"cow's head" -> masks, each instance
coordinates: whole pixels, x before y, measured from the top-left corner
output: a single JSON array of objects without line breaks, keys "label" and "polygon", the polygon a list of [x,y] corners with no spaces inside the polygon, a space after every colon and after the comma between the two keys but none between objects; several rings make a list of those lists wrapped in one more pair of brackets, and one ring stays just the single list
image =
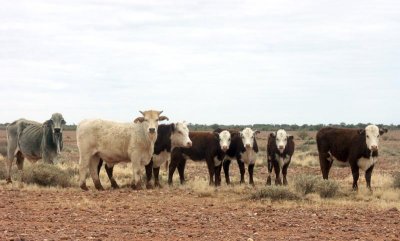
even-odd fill
[{"label": "cow's head", "polygon": [[62,136],[63,128],[66,123],[66,122],[63,117],[62,114],[58,113],[54,113],[49,120],[45,121],[43,125],[45,128],[49,128],[51,130],[53,142],[56,144],[57,148],[57,153],[59,154],[61,151],[63,144]]},{"label": "cow's head", "polygon": [[281,129],[275,133],[271,133],[270,136],[275,138],[276,145],[280,153],[283,153],[287,144],[288,140],[294,139],[293,138],[293,136],[288,135],[285,130]]},{"label": "cow's head", "polygon": [[165,116],[160,116],[160,114],[164,111],[147,110],[149,111],[140,111],[140,113],[144,116],[140,117],[137,117],[134,121],[134,123],[139,123],[137,122],[143,123],[145,124],[149,135],[156,135],[158,126],[158,122],[164,120],[170,120]]},{"label": "cow's head", "polygon": [[388,130],[384,128],[379,129],[376,125],[368,125],[365,129],[361,129],[359,130],[359,134],[365,136],[366,144],[369,150],[373,151],[377,151],[379,147],[379,142],[380,136],[387,132]]},{"label": "cow's head", "polygon": [[172,131],[171,134],[171,143],[173,147],[184,147],[188,148],[192,146],[192,142],[189,137],[189,130],[186,122],[181,123],[179,122],[171,124]]},{"label": "cow's head", "polygon": [[260,132],[258,130],[254,130],[254,131],[250,128],[244,128],[240,133],[240,135],[242,139],[243,144],[246,149],[253,148],[255,136]]},{"label": "cow's head", "polygon": [[229,131],[225,130],[218,133],[219,132],[214,132],[215,136],[218,138],[221,149],[225,152],[228,150],[231,142],[231,135]]}]

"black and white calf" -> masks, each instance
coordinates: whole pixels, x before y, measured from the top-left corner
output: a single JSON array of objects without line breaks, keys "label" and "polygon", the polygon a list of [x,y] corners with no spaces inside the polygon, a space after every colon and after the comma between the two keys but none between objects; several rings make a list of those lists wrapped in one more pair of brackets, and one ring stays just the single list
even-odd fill
[{"label": "black and white calf", "polygon": [[[255,140],[256,134],[260,132],[256,130],[253,131],[251,128],[246,128],[241,131],[230,131],[231,135],[231,141],[229,147],[227,151],[224,159],[223,166],[226,182],[228,184],[230,184],[229,170],[230,164],[232,160],[236,160],[238,164],[241,176],[240,183],[244,183],[245,165],[246,164],[248,165],[249,179],[249,183],[254,186],[253,175],[254,167],[257,156],[258,151],[258,147],[256,139]],[[216,178],[220,179],[220,175],[221,170],[216,170]],[[217,132],[223,131],[218,129]]]},{"label": "black and white calf", "polygon": [[281,129],[275,133],[271,133],[268,138],[267,150],[268,168],[268,172],[267,185],[271,185],[271,177],[272,169],[274,169],[276,177],[275,182],[276,185],[280,185],[282,184],[280,176],[282,172],[283,180],[283,184],[286,185],[288,184],[286,179],[287,173],[288,168],[291,161],[292,156],[294,152],[295,145],[293,140],[293,136],[288,135],[285,130]]}]

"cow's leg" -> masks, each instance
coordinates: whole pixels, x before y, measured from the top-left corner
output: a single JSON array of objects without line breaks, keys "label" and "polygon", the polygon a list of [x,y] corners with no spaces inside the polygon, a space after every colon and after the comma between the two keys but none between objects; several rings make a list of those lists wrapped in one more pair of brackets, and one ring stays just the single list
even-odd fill
[{"label": "cow's leg", "polygon": [[244,177],[245,173],[245,167],[244,162],[238,159],[237,158],[238,167],[239,165],[240,175],[240,184],[245,183]]},{"label": "cow's leg", "polygon": [[143,166],[140,165],[141,161],[141,160],[136,157],[140,156],[141,155],[133,155],[131,158],[132,165],[133,179],[131,184],[131,188],[135,190],[141,190],[142,188],[142,178],[141,180],[142,174],[142,170]]},{"label": "cow's leg", "polygon": [[103,164],[103,160],[100,158],[97,170],[98,175],[100,176],[100,174],[101,168]]},{"label": "cow's leg", "polygon": [[271,175],[273,167],[272,160],[267,156],[268,159],[267,162],[268,175],[266,185],[271,185],[271,180],[272,182]]},{"label": "cow's leg", "polygon": [[150,182],[151,182],[153,167],[153,159],[152,157],[148,165],[145,166],[146,176],[146,188],[148,189],[152,189],[153,187]]},{"label": "cow's leg", "polygon": [[215,175],[215,184],[216,186],[220,186],[221,184],[221,176],[222,162],[220,165],[215,167],[214,169]]},{"label": "cow's leg", "polygon": [[113,176],[113,170],[114,166],[112,163],[111,165],[106,163],[105,166],[105,168],[106,172],[111,184],[111,187],[114,189],[118,189],[119,187],[119,186]]},{"label": "cow's leg", "polygon": [[171,163],[169,165],[168,180],[168,184],[171,185],[172,185],[173,179],[173,175],[175,171],[176,167],[177,169],[178,160],[172,159],[171,157]]},{"label": "cow's leg", "polygon": [[156,167],[154,168],[153,169],[154,179],[155,179],[154,183],[155,187],[157,187],[161,188],[162,186],[160,184],[159,179],[159,175],[160,167]]},{"label": "cow's leg", "polygon": [[372,172],[374,168],[374,165],[371,166],[371,167],[366,170],[365,175],[365,176],[367,187],[370,191],[372,191],[371,184],[371,180]]},{"label": "cow's leg", "polygon": [[288,185],[287,178],[286,179],[287,174],[288,166],[289,168],[289,163],[288,163],[284,165],[282,169],[283,183],[283,185],[286,185],[284,186]]},{"label": "cow's leg", "polygon": [[12,138],[9,136],[7,136],[8,145],[7,146],[7,159],[6,178],[6,182],[8,183],[12,183],[11,176],[12,165],[14,161],[16,149],[17,149],[17,140],[16,138]]},{"label": "cow's leg", "polygon": [[358,184],[357,184],[359,177],[359,168],[356,162],[353,163],[355,164],[351,164],[351,168],[353,179],[353,190],[356,191],[358,190]]},{"label": "cow's leg", "polygon": [[20,177],[20,181],[23,182],[24,180],[23,175],[23,171],[24,157],[21,152],[18,152],[16,155],[16,161],[19,174]]},{"label": "cow's leg", "polygon": [[230,167],[231,160],[224,160],[223,163],[224,174],[225,176],[226,182],[229,186],[230,183],[229,170],[229,165]]},{"label": "cow's leg", "polygon": [[90,157],[86,157],[80,156],[79,165],[79,184],[81,189],[86,191],[89,190],[86,184],[86,180],[88,173],[89,169]]},{"label": "cow's leg", "polygon": [[249,184],[254,186],[255,185],[253,179],[254,165],[256,164],[250,164],[248,165],[249,179]]},{"label": "cow's leg", "polygon": [[214,185],[214,173],[215,175],[214,166],[214,161],[212,157],[207,157],[206,160],[207,165],[209,173],[209,185]]},{"label": "cow's leg", "polygon": [[274,161],[273,164],[274,169],[276,177],[275,181],[275,185],[282,185],[281,176],[280,178],[281,168],[278,161]]},{"label": "cow's leg", "polygon": [[320,153],[319,151],[319,156],[321,172],[322,172],[323,179],[328,179],[329,172],[333,162],[334,161],[330,160],[330,156],[329,153],[321,151]]},{"label": "cow's leg", "polygon": [[104,190],[103,186],[101,184],[98,173],[98,168],[100,160],[100,158],[98,157],[92,157],[89,162],[89,171],[93,181],[94,185],[97,190]]},{"label": "cow's leg", "polygon": [[185,183],[185,179],[184,172],[186,163],[186,159],[181,160],[178,164],[178,171],[180,179],[180,183],[183,185]]}]

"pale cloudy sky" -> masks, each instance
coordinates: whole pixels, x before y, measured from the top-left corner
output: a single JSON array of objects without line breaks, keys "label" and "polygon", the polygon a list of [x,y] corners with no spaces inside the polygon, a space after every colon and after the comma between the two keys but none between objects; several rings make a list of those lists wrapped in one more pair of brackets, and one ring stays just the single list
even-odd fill
[{"label": "pale cloudy sky", "polygon": [[0,123],[10,122],[21,117],[42,121],[49,118],[52,112],[61,112],[70,125],[86,118],[99,118],[129,122],[139,115],[138,111],[152,108],[162,110],[173,121],[185,120],[194,123],[246,124],[263,123],[353,123],[366,122],[390,124],[400,124],[400,2],[396,0],[337,0],[320,0],[200,1],[105,0],[77,1],[36,0],[16,1],[0,0]]}]

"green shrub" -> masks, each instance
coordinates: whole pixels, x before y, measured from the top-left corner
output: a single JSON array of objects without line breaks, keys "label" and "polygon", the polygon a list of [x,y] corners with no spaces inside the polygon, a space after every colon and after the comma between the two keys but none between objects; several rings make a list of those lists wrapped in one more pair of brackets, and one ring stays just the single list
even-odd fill
[{"label": "green shrub", "polygon": [[252,194],[250,198],[254,200],[259,200],[268,198],[274,201],[279,200],[296,200],[301,199],[296,194],[292,192],[289,188],[281,186],[269,186],[263,188]]},{"label": "green shrub", "polygon": [[305,195],[311,193],[316,192],[317,182],[318,184],[318,178],[317,176],[307,175],[298,175],[294,180],[294,186],[296,191],[303,195]]},{"label": "green shrub", "polygon": [[334,197],[337,193],[339,189],[339,185],[336,181],[332,180],[325,180],[321,179],[323,180],[319,180],[317,184],[317,191],[319,194],[321,198],[330,198]]},{"label": "green shrub", "polygon": [[400,188],[400,172],[396,172],[393,176],[393,187],[396,188]]},{"label": "green shrub", "polygon": [[35,184],[42,186],[54,186],[67,187],[71,186],[70,177],[70,173],[54,165],[50,164],[41,163],[32,164],[29,168],[24,168],[23,177],[24,182],[28,183]]}]

